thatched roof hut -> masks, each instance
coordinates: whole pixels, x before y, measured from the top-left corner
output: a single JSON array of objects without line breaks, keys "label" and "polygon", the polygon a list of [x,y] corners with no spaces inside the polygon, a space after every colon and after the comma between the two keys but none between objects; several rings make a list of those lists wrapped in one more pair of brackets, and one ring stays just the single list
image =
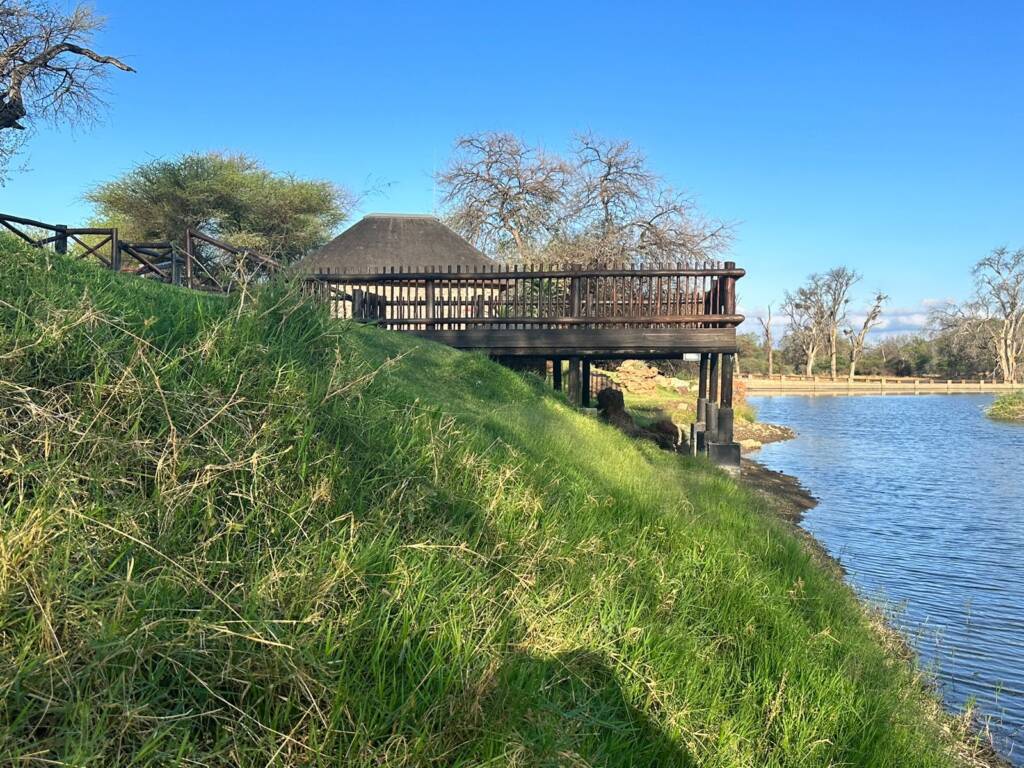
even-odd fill
[{"label": "thatched roof hut", "polygon": [[361,274],[376,272],[383,267],[427,268],[432,267],[461,267],[463,271],[479,269],[493,265],[493,261],[434,216],[405,214],[369,214],[320,249],[299,261],[295,268],[304,273]]}]

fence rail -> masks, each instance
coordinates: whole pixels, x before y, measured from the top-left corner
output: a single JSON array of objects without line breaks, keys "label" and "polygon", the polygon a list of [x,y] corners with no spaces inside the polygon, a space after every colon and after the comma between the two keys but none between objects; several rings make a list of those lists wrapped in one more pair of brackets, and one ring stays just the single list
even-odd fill
[{"label": "fence rail", "polygon": [[992,379],[963,379],[928,377],[905,377],[858,375],[851,381],[849,377],[807,376],[792,374],[776,374],[770,377],[762,374],[743,374],[737,378],[745,384],[748,393],[788,393],[855,394],[903,394],[991,392],[1012,391],[1018,389],[1023,385],[996,381]]}]

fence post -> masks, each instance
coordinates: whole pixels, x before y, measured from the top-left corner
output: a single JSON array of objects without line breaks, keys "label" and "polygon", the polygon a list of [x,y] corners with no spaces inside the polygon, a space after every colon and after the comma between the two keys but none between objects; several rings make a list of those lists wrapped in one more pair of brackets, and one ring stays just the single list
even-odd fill
[{"label": "fence post", "polygon": [[120,272],[122,267],[121,254],[121,246],[117,228],[111,229],[111,258],[110,262],[112,271],[116,272]]},{"label": "fence post", "polygon": [[171,283],[175,285],[181,285],[181,264],[176,249],[172,246],[170,250],[171,266]]},{"label": "fence post", "polygon": [[192,253],[194,245],[191,228],[187,228],[185,235],[185,280],[186,284],[189,288],[193,288],[193,257]]},{"label": "fence post", "polygon": [[54,229],[56,232],[56,238],[54,242],[54,247],[55,253],[63,255],[67,254],[68,246],[68,240],[67,225],[60,224],[54,225]]},{"label": "fence post", "polygon": [[435,285],[433,280],[428,279],[425,283],[424,292],[426,324],[427,329],[434,329],[436,325],[435,321]]}]

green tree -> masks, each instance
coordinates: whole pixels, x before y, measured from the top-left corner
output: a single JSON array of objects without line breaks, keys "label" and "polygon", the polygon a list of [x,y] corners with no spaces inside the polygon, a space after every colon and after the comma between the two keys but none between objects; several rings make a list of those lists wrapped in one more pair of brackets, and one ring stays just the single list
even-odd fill
[{"label": "green tree", "polygon": [[167,240],[181,244],[186,228],[198,229],[242,247],[252,249],[283,262],[293,261],[327,242],[356,202],[348,191],[327,181],[298,179],[292,176],[272,173],[256,161],[243,155],[211,154],[189,154],[173,160],[156,160],[136,167],[118,179],[99,185],[85,196],[96,206],[97,224],[118,227],[124,240]]}]

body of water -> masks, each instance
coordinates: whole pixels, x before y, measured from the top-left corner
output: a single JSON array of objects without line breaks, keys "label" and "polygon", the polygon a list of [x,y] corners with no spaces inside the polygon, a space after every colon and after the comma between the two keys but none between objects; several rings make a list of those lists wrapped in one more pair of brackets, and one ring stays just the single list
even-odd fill
[{"label": "body of water", "polygon": [[832,397],[764,396],[751,398],[761,421],[787,425],[798,432],[796,440],[767,446],[752,456],[770,468],[796,476],[821,502],[802,523],[847,570],[849,582],[865,597],[888,606],[927,666],[933,671],[947,705],[957,710],[973,698],[980,713],[991,718],[997,745],[1016,765],[1024,765],[1024,426],[993,422],[983,415],[992,395],[929,395]]}]

